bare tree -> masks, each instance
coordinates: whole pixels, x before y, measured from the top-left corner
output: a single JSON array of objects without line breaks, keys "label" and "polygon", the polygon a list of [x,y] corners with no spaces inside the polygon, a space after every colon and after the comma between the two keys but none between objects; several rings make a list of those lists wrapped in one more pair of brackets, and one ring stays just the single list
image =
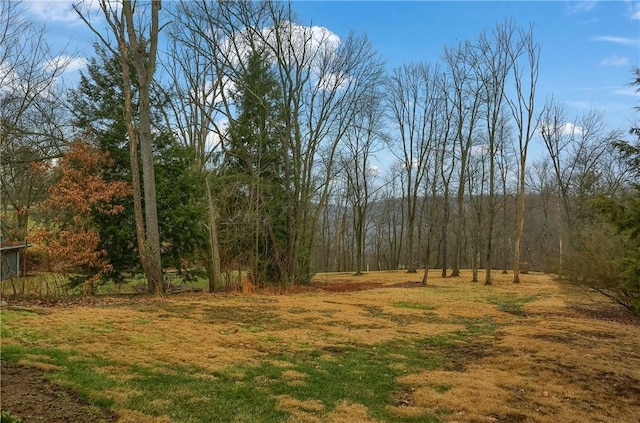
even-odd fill
[{"label": "bare tree", "polygon": [[510,21],[495,26],[491,39],[486,32],[481,33],[475,45],[476,71],[482,82],[483,116],[486,127],[486,134],[489,171],[487,176],[488,180],[488,196],[486,220],[484,224],[486,231],[484,237],[486,241],[485,284],[491,285],[491,271],[493,266],[494,230],[496,211],[496,159],[500,151],[500,130],[504,120],[503,111],[506,81],[513,64],[510,59],[509,54],[512,48],[512,39],[515,31]]},{"label": "bare tree", "polygon": [[404,174],[405,189],[404,198],[407,208],[407,229],[406,258],[408,273],[416,273],[414,241],[419,200],[431,153],[438,137],[437,133],[440,127],[437,116],[441,100],[441,93],[439,81],[440,73],[438,67],[432,68],[426,64],[411,64],[395,69],[387,84],[388,100],[391,117],[396,127],[399,137],[399,149],[394,145],[390,146],[402,166]]},{"label": "bare tree", "polygon": [[454,136],[457,148],[455,153],[459,156],[458,165],[458,183],[456,200],[457,204],[457,212],[455,228],[455,246],[451,276],[456,277],[460,275],[460,264],[463,242],[463,232],[465,220],[465,190],[470,153],[480,114],[482,82],[474,73],[474,64],[472,47],[470,43],[466,41],[455,48],[445,48],[444,57],[447,64],[450,78],[449,100],[453,108],[453,119],[455,123]]},{"label": "bare tree", "polygon": [[550,99],[545,106],[540,119],[539,130],[548,152],[558,198],[557,206],[561,213],[562,221],[559,230],[559,274],[563,273],[563,257],[570,253],[565,247],[573,244],[573,238],[580,230],[579,222],[590,209],[588,202],[596,193],[607,191],[612,194],[619,186],[619,180],[625,176],[625,170],[616,171],[616,158],[611,156],[611,147],[613,142],[621,137],[619,131],[607,132],[603,115],[600,111],[591,110],[569,121],[565,106]]},{"label": "bare tree", "polygon": [[453,117],[455,112],[454,104],[450,99],[447,93],[449,89],[450,80],[447,74],[443,74],[440,79],[441,89],[443,93],[443,104],[442,106],[443,114],[442,118],[445,126],[443,133],[441,152],[439,159],[438,171],[442,185],[442,199],[443,205],[440,240],[440,258],[442,271],[441,277],[447,277],[449,245],[448,241],[449,227],[451,212],[450,201],[451,181],[456,168],[456,162],[455,145],[452,132],[454,123]]},{"label": "bare tree", "polygon": [[[228,6],[224,3],[204,2],[181,2],[171,9],[172,22],[169,28],[169,53],[163,65],[172,82],[168,94],[171,114],[166,119],[176,128],[178,141],[195,152],[195,165],[203,174],[207,191],[209,246],[208,266],[209,270],[209,289],[212,293],[222,287],[222,276],[218,228],[220,217],[218,203],[212,192],[211,179],[212,171],[218,164],[223,142],[228,135],[227,126],[230,114],[229,86],[231,79],[228,75],[234,70],[230,63],[230,53],[225,48],[233,38],[233,32],[237,30],[234,19],[230,18]],[[228,54],[220,54],[224,50]]]},{"label": "bare tree", "polygon": [[509,207],[512,206],[513,192],[510,182],[516,179],[517,173],[513,171],[514,167],[515,154],[513,142],[511,142],[512,135],[512,129],[508,122],[506,115],[499,130],[499,159],[497,163],[501,190],[501,220],[502,224],[500,229],[501,237],[500,255],[501,259],[502,274],[507,274],[510,263],[509,257],[511,257],[512,247],[512,232],[509,228],[514,226],[512,221],[514,213]]},{"label": "bare tree", "polygon": [[[100,0],[99,4],[111,34],[115,38],[116,46],[111,44],[109,35],[104,34],[91,23],[87,14],[82,11],[79,5],[73,6],[81,18],[114,56],[119,58],[121,65],[125,102],[124,111],[130,150],[130,162],[132,170],[132,186],[138,245],[142,263],[149,289],[159,294],[163,292],[162,271],[158,223],[153,151],[153,136],[151,128],[151,89],[156,68],[156,60],[160,27],[159,20],[160,0],[152,0],[149,8],[137,1],[125,0],[118,4],[105,0]],[[137,104],[137,119],[134,119],[132,88],[133,79],[131,73],[132,68],[135,72],[138,93]],[[140,181],[139,156],[142,164],[142,188]],[[145,23],[145,13],[149,13],[148,19]],[[142,203],[144,193],[144,212]]]},{"label": "bare tree", "polygon": [[561,238],[560,230],[556,221],[556,198],[557,189],[550,159],[547,156],[533,163],[529,168],[527,174],[529,188],[535,199],[535,204],[530,204],[529,209],[535,212],[528,221],[528,225],[536,228],[536,232],[529,235],[534,238],[536,249],[539,253],[537,262],[541,264],[542,270],[548,273],[558,273],[557,263],[553,263],[558,256],[558,246],[555,242],[556,238]]},{"label": "bare tree", "polygon": [[374,210],[374,224],[376,237],[378,246],[377,251],[377,257],[378,267],[386,269],[398,270],[401,260],[402,254],[404,251],[403,245],[406,231],[406,214],[405,207],[406,203],[402,198],[402,176],[404,173],[399,163],[394,163],[383,176],[382,185],[378,202],[373,206]]},{"label": "bare tree", "polygon": [[[428,222],[427,236],[424,259],[425,271],[422,280],[422,285],[427,285],[432,252],[434,247],[436,232],[436,219],[439,203],[438,198],[441,192],[443,198],[442,205],[443,209],[442,224],[442,234],[446,238],[449,215],[449,186],[454,166],[453,160],[449,160],[447,154],[450,147],[450,135],[452,122],[451,117],[452,109],[446,93],[447,85],[446,73],[438,72],[433,74],[433,82],[436,93],[437,105],[432,119],[436,126],[432,134],[433,140],[430,147],[432,151],[428,157],[429,161],[427,165],[428,172],[425,178],[425,200],[429,193]],[[444,272],[446,277],[446,239],[442,239],[444,253],[442,257]],[[451,164],[447,169],[446,163]]]},{"label": "bare tree", "polygon": [[487,171],[486,167],[488,156],[488,149],[484,148],[484,144],[476,147],[471,155],[469,162],[469,167],[467,172],[468,196],[470,205],[473,212],[473,218],[469,222],[471,237],[471,252],[472,282],[478,282],[478,274],[480,265],[481,245],[482,239],[484,234],[482,229],[485,222],[484,217],[484,201],[485,185],[487,181]]},{"label": "bare tree", "polygon": [[344,146],[340,155],[341,173],[346,178],[347,190],[347,198],[352,207],[354,234],[356,241],[356,275],[362,275],[364,268],[364,257],[366,241],[367,227],[371,203],[375,200],[375,194],[381,187],[374,184],[380,170],[371,164],[376,152],[381,148],[385,136],[383,132],[382,107],[382,94],[375,92],[375,87],[379,85],[381,81],[373,81],[375,86],[371,87],[372,95],[368,97],[363,97],[364,102],[355,117],[353,125],[345,136]]},{"label": "bare tree", "polygon": [[32,171],[31,164],[59,157],[69,133],[65,123],[67,118],[64,99],[57,83],[73,57],[63,50],[56,50],[48,43],[46,29],[29,21],[21,2],[3,0],[0,4],[0,180],[2,187],[0,191],[0,201],[4,213],[12,215],[10,219],[3,219],[2,233],[9,238],[24,240],[31,208],[38,201],[42,200],[48,186],[47,182],[43,176]]},{"label": "bare tree", "polygon": [[[202,57],[213,64],[212,75],[204,82],[217,87],[213,96],[221,113],[229,120],[235,117],[235,109],[229,88],[238,83],[246,69],[246,59],[254,52],[260,52],[270,62],[283,101],[282,127],[280,142],[284,189],[282,213],[286,220],[286,244],[273,256],[281,277],[281,283],[288,284],[306,280],[310,271],[310,260],[317,223],[329,196],[329,183],[336,175],[336,154],[338,146],[353,121],[357,107],[382,68],[379,58],[366,38],[351,34],[342,41],[324,29],[297,25],[290,4],[272,1],[256,2],[184,2],[180,7],[183,22],[202,39],[190,43],[202,52]],[[226,145],[223,132],[221,145]]]},{"label": "bare tree", "polygon": [[[532,27],[527,31],[521,28],[519,32],[519,39],[509,53],[510,59],[513,63],[513,79],[515,86],[515,98],[507,97],[517,129],[519,169],[519,178],[517,198],[517,218],[514,245],[514,272],[513,283],[520,283],[520,245],[524,226],[525,196],[525,182],[527,158],[530,142],[534,135],[537,125],[535,111],[535,94],[539,72],[540,46],[534,42]],[[520,61],[524,55],[525,64],[521,65]]]}]

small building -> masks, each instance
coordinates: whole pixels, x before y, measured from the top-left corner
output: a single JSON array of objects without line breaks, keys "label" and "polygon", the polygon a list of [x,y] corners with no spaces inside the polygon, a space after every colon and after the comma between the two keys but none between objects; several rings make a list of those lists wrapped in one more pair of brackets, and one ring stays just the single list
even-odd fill
[{"label": "small building", "polygon": [[4,280],[20,276],[22,268],[22,259],[24,252],[30,245],[23,242],[6,241],[0,240],[0,280]]}]

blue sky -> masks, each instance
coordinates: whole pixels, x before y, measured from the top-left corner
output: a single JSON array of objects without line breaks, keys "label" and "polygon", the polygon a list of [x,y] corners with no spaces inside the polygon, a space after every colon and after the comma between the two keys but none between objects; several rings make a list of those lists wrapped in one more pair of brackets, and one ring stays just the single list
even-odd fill
[{"label": "blue sky", "polygon": [[569,2],[545,1],[450,1],[446,2],[432,1],[365,1],[343,2],[296,1],[293,6],[299,14],[302,23],[324,26],[343,38],[350,31],[367,34],[390,68],[412,61],[439,61],[445,45],[455,45],[459,41],[472,40],[483,30],[490,30],[497,23],[510,19],[515,23],[526,26],[533,22],[535,39],[541,46],[540,78],[538,88],[540,105],[550,95],[567,104],[570,116],[595,108],[603,110],[610,127],[627,129],[637,114],[632,108],[640,105],[639,98],[627,84],[632,78],[631,67],[640,65],[640,1],[591,1]]},{"label": "blue sky", "polygon": [[[632,108],[640,105],[639,98],[627,84],[632,78],[632,66],[640,66],[640,1],[583,1],[575,2],[541,1],[530,2],[524,1],[446,1],[298,1],[292,3],[302,25],[324,26],[340,37],[344,37],[351,31],[360,34],[366,33],[390,69],[411,62],[423,61],[434,62],[439,60],[445,45],[455,45],[458,41],[471,40],[483,30],[490,30],[497,23],[510,19],[517,24],[526,26],[533,23],[535,40],[541,45],[541,59],[538,92],[539,106],[550,94],[567,105],[570,117],[593,108],[603,110],[610,128],[628,129],[638,114]],[[66,44],[80,56],[90,55],[93,36],[76,17],[69,0],[27,1],[33,18],[46,23],[52,41],[59,45]]]}]

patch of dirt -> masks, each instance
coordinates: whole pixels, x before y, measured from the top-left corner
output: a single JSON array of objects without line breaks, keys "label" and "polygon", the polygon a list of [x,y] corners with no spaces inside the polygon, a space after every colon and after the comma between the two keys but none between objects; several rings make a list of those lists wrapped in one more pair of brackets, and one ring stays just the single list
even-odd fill
[{"label": "patch of dirt", "polygon": [[571,344],[575,343],[578,339],[578,337],[567,334],[557,334],[546,333],[542,334],[537,334],[530,336],[535,339],[540,339],[545,341],[558,343],[563,344]]},{"label": "patch of dirt", "polygon": [[490,421],[494,421],[508,423],[518,423],[530,421],[529,420],[528,416],[522,414],[512,413],[507,413],[503,415],[493,414],[489,416],[492,420]]},{"label": "patch of dirt", "polygon": [[465,372],[468,364],[479,362],[478,361],[492,354],[492,352],[490,344],[481,342],[466,342],[464,343],[458,344],[446,347],[441,347],[435,350],[442,354],[443,366],[443,370],[450,371]]},{"label": "patch of dirt", "polygon": [[428,287],[433,287],[432,285],[426,284],[428,285],[423,285],[421,281],[409,281],[407,282],[401,282],[390,285],[391,287],[402,288],[409,288]]},{"label": "patch of dirt", "polygon": [[45,373],[40,369],[29,367],[16,363],[1,361],[1,410],[10,412],[12,416],[22,418],[26,423],[36,422],[59,423],[102,423],[119,421],[117,415],[109,410],[91,405],[79,397],[77,393],[72,390],[63,388],[55,384],[44,380]]},{"label": "patch of dirt", "polygon": [[631,325],[640,326],[640,319],[628,311],[615,307],[603,307],[602,304],[598,305],[591,305],[589,306],[573,304],[569,304],[569,308],[573,310],[579,317],[582,317],[599,320],[608,321]]},{"label": "patch of dirt", "polygon": [[117,305],[134,305],[146,300],[156,300],[155,296],[147,295],[117,294],[119,295],[98,295],[92,296],[84,295],[62,296],[44,296],[40,297],[36,296],[8,295],[2,296],[3,306],[9,309],[20,309],[24,307],[67,309],[77,307],[95,307]]},{"label": "patch of dirt", "polygon": [[330,284],[322,286],[321,288],[323,291],[336,293],[341,292],[351,292],[369,290],[377,288],[384,285],[383,283],[375,282],[357,282],[353,283],[335,284]]},{"label": "patch of dirt", "polygon": [[414,394],[416,390],[415,388],[408,386],[401,386],[397,389],[391,393],[391,404],[396,407],[401,406],[405,406],[407,407],[415,405]]}]

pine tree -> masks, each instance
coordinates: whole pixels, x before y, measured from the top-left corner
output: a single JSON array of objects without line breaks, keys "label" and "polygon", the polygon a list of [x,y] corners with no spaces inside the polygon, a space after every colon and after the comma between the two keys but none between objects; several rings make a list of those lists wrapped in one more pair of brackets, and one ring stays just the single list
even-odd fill
[{"label": "pine tree", "polygon": [[284,213],[284,156],[287,152],[281,143],[283,105],[277,83],[266,59],[260,52],[254,51],[247,59],[246,67],[240,78],[233,96],[238,113],[238,117],[230,122],[229,138],[225,146],[225,157],[222,174],[225,185],[232,188],[227,199],[226,220],[233,223],[222,235],[228,253],[234,252],[237,257],[244,257],[245,265],[251,269],[252,277],[257,284],[281,282],[285,268],[280,255],[288,241]]}]

